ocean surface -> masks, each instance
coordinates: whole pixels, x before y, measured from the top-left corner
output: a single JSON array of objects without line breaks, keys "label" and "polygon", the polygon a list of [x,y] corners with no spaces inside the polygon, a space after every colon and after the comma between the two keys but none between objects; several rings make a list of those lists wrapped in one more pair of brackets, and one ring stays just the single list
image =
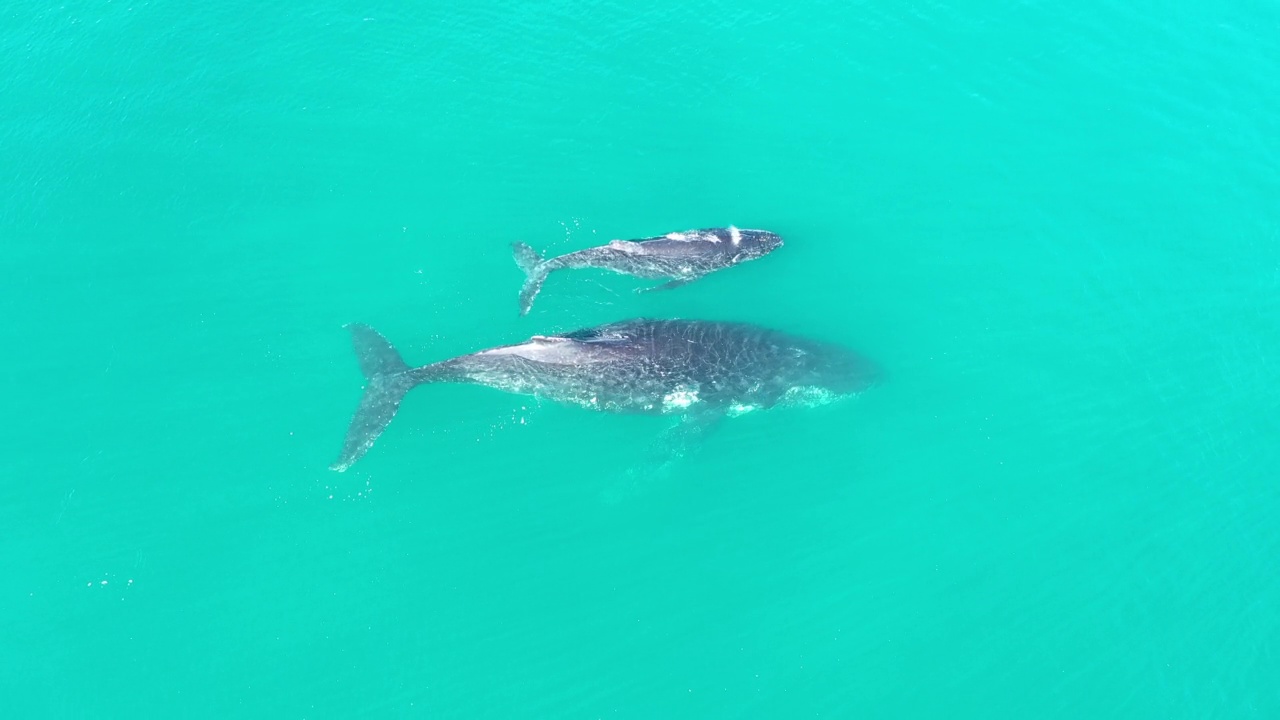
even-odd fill
[{"label": "ocean surface", "polygon": [[[16,0],[0,11],[0,369],[0,704],[8,718],[1280,718],[1280,7],[1275,2],[722,2],[210,3]],[[501,343],[639,316],[743,321],[849,346],[887,368],[887,382],[843,404],[736,417],[657,473],[636,472],[668,419],[603,415],[469,385],[418,388],[367,457],[344,474],[330,471],[363,383],[343,324],[372,324],[418,365]],[[512,240],[557,254],[620,238],[731,224],[780,232],[787,245],[773,255],[666,293],[635,294],[631,279],[589,270],[552,275],[529,317],[519,318]]]}]

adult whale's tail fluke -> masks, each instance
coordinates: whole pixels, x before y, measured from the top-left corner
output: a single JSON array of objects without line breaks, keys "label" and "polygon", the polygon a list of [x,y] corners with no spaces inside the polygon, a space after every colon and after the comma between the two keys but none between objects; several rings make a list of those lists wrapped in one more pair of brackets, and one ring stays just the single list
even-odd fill
[{"label": "adult whale's tail fluke", "polygon": [[341,472],[363,457],[393,418],[404,395],[421,381],[415,375],[388,340],[369,326],[361,324],[346,325],[351,333],[354,349],[362,372],[366,377],[367,385],[347,432],[340,457],[329,468]]},{"label": "adult whale's tail fluke", "polygon": [[514,258],[517,264],[527,277],[519,296],[520,312],[522,316],[528,313],[536,296],[549,273],[539,254],[525,243],[515,242],[512,246]]}]

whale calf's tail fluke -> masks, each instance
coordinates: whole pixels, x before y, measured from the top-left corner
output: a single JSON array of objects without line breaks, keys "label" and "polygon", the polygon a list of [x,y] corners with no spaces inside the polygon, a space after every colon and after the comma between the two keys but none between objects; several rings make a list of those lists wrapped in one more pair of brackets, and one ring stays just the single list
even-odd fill
[{"label": "whale calf's tail fluke", "polygon": [[420,382],[389,341],[371,327],[361,324],[349,324],[349,329],[361,371],[366,377],[367,385],[347,432],[340,457],[329,468],[341,472],[363,457],[393,418],[405,394]]},{"label": "whale calf's tail fluke", "polygon": [[514,258],[517,264],[527,277],[519,295],[520,309],[520,315],[526,315],[529,311],[533,302],[547,276],[550,272],[542,261],[542,257],[532,248],[525,243],[515,242],[512,246]]}]

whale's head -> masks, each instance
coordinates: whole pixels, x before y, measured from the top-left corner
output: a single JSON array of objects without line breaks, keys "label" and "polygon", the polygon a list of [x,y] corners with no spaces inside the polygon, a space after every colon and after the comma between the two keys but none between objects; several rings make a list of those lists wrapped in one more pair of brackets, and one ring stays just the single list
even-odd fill
[{"label": "whale's head", "polygon": [[735,262],[743,262],[761,257],[780,247],[784,242],[778,234],[763,230],[740,229],[730,226],[727,230],[730,246],[729,250],[735,254]]},{"label": "whale's head", "polygon": [[789,347],[790,361],[782,376],[781,403],[788,405],[820,405],[857,394],[881,382],[885,374],[879,365],[867,358],[842,347],[821,343],[810,342]]}]

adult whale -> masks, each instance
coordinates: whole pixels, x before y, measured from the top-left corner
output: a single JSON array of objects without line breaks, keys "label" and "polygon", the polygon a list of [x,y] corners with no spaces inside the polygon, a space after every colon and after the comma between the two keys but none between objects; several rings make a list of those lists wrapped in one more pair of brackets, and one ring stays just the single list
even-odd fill
[{"label": "adult whale", "polygon": [[731,226],[726,228],[706,228],[634,240],[613,240],[606,244],[546,259],[524,243],[517,242],[512,245],[515,261],[527,276],[519,297],[521,316],[528,313],[536,296],[550,273],[558,269],[599,268],[646,279],[670,279],[667,283],[650,289],[671,289],[688,283],[712,272],[764,256],[782,245],[782,239],[774,233],[762,230],[742,230]]},{"label": "adult whale", "polygon": [[478,384],[513,393],[532,395],[603,412],[681,415],[693,428],[704,427],[724,416],[782,405],[818,405],[862,391],[874,383],[879,374],[875,364],[843,348],[745,324],[712,321],[635,319],[552,336],[534,336],[526,342],[492,348],[415,368],[408,366],[394,347],[381,335],[364,324],[349,325],[356,356],[368,383],[349,427],[340,456],[330,467],[341,472],[363,457],[392,419],[407,391],[421,384],[442,382]]}]

